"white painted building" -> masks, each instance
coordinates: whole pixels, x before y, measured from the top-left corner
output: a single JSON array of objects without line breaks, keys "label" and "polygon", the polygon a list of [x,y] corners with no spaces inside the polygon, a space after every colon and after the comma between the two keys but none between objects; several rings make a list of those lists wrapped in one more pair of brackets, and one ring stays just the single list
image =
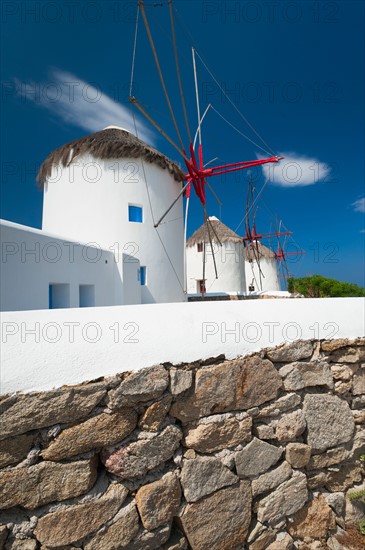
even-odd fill
[{"label": "white painted building", "polygon": [[245,272],[247,288],[247,293],[267,292],[271,291],[275,292],[281,290],[278,271],[278,263],[274,252],[265,246],[259,241],[254,241],[248,244],[243,250],[243,254],[245,261]]},{"label": "white painted building", "polygon": [[[208,231],[206,224],[202,225],[187,241],[186,246],[187,280],[188,295],[201,294],[228,294],[235,293],[244,294],[246,290],[245,273],[245,264],[242,252],[242,238],[230,229],[214,216],[209,218],[211,224],[210,235],[213,247],[211,247]],[[218,277],[217,279],[214,266],[213,253],[216,264]],[[203,268],[205,257],[205,271]]]},{"label": "white painted building", "polygon": [[[2,221],[1,226],[1,311],[13,311],[57,308],[102,306],[114,305],[123,295],[123,284],[112,251],[63,238],[46,232],[10,222]],[[137,281],[138,263],[134,267]],[[136,281],[136,291],[140,287]]]},{"label": "white painted building", "polygon": [[[209,218],[212,227],[210,231],[210,239],[206,223],[202,226],[187,240],[186,251],[187,273],[187,289],[190,296],[205,294],[208,298],[215,295],[238,295],[272,293],[280,291],[280,286],[278,272],[278,266],[275,254],[261,243],[257,241],[244,247],[242,238],[221,222],[215,217]],[[213,258],[213,252],[216,264],[218,279],[216,275]],[[203,267],[205,259],[205,270]],[[289,295],[285,291],[284,295]]]},{"label": "white painted building", "polygon": [[[182,197],[177,201],[160,226],[154,227],[156,223],[179,195],[184,174],[179,167],[157,151],[142,142],[125,129],[111,127],[64,145],[49,155],[40,169],[39,178],[44,187],[42,231],[8,222],[2,222],[2,259],[1,310],[46,309],[64,307],[122,305],[184,301],[184,238]],[[61,257],[53,261],[47,257],[51,253]],[[93,263],[88,257],[99,258]],[[36,251],[32,258],[31,249]]]}]

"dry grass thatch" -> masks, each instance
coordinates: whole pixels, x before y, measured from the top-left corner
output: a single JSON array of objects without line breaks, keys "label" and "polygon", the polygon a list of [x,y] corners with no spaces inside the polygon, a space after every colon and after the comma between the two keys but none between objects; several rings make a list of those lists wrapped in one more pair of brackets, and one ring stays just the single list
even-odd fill
[{"label": "dry grass thatch", "polygon": [[[253,242],[255,243],[250,243],[245,247],[243,247],[243,255],[246,261],[256,261],[263,258],[275,259],[275,253],[258,241]],[[243,243],[243,239],[224,224],[214,217],[210,219],[214,229],[221,243],[226,242]],[[186,246],[191,247],[199,243],[209,243],[209,235],[206,224],[203,224],[200,228],[199,227],[187,241]],[[218,242],[213,230],[211,228],[210,233],[212,241],[216,243]]]},{"label": "dry grass thatch", "polygon": [[244,249],[243,253],[245,260],[250,261],[257,261],[257,259],[265,258],[274,259],[276,254],[271,250],[258,241],[253,242],[248,244]]},{"label": "dry grass thatch", "polygon": [[[215,231],[215,232],[210,228],[210,234],[212,241],[216,243],[218,242],[215,234],[216,233],[219,239],[221,243],[230,241],[228,242],[242,243],[242,238],[221,222],[217,219],[211,219],[210,223],[211,223]],[[202,242],[209,243],[209,235],[208,230],[206,224],[204,224],[194,232],[192,236],[188,239],[186,244],[190,247]]]},{"label": "dry grass thatch", "polygon": [[40,168],[37,178],[41,185],[44,185],[46,181],[51,175],[52,167],[60,164],[65,167],[71,164],[74,159],[79,156],[85,154],[89,154],[98,159],[141,158],[150,163],[156,164],[170,173],[176,181],[180,182],[184,180],[184,173],[179,166],[170,160],[164,155],[140,140],[135,136],[124,129],[109,128],[78,139],[66,144],[52,152],[45,160]]}]

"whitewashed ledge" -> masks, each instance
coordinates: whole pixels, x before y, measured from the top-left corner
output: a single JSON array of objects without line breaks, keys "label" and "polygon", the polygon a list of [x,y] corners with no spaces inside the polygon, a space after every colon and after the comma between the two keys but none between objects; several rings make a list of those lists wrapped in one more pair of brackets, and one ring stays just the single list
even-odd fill
[{"label": "whitewashed ledge", "polygon": [[66,385],[72,385],[126,371],[132,371],[166,362],[175,364],[209,358],[223,354],[229,359],[248,354],[261,349],[297,340],[363,337],[365,333],[365,300],[361,298],[318,299],[238,301],[160,304],[74,309],[3,312],[1,318],[2,363],[1,370],[1,395],[22,391],[48,390]]}]

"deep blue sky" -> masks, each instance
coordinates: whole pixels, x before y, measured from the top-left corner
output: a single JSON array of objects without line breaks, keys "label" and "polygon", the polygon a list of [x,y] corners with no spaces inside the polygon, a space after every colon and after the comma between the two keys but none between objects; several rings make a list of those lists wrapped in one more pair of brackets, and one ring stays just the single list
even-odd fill
[{"label": "deep blue sky", "polygon": [[[291,273],[298,277],[316,273],[364,285],[364,157],[364,3],[360,1],[231,2],[175,0],[177,33],[184,85],[191,125],[196,129],[196,114],[190,51],[192,42],[230,98],[275,152],[288,154],[279,176],[267,184],[258,204],[257,218],[259,231],[269,231],[276,214],[293,233],[294,239],[308,253],[289,263]],[[41,1],[2,2],[2,53],[1,68],[2,96],[1,155],[2,161],[1,218],[36,227],[41,227],[42,195],[34,182],[37,168],[47,155],[58,146],[112,123],[123,126],[129,109],[128,98],[135,23],[135,2],[77,0],[73,3]],[[206,162],[216,157],[228,162],[255,159],[261,150],[235,132],[211,109],[203,125],[204,156]],[[134,93],[173,137],[173,133],[142,22],[140,21],[135,69]],[[223,204],[221,210],[208,190],[208,213],[219,217],[235,231],[244,214],[248,174],[243,172],[238,176],[216,178],[212,183]],[[164,5],[146,8],[164,72],[181,128],[183,121],[177,89],[169,30],[168,7]],[[210,103],[235,126],[258,144],[262,144],[224,97],[198,59],[199,84],[202,110]],[[189,220],[189,235],[202,223],[203,217],[199,202],[194,199]],[[177,152],[159,136],[151,134],[154,145],[180,163]],[[293,185],[287,180],[294,177],[291,162],[298,162],[303,170],[302,178]],[[258,191],[265,181],[261,169],[253,174]],[[320,180],[312,182],[319,168]],[[99,94],[94,103],[93,86]],[[80,89],[86,98],[80,103]],[[302,184],[313,176],[310,184]],[[104,121],[106,111],[110,118]]]}]

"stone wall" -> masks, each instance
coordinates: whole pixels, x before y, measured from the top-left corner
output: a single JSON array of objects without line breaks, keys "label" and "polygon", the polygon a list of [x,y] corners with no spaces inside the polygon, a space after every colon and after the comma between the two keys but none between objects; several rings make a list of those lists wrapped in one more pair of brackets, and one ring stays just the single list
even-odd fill
[{"label": "stone wall", "polygon": [[348,495],[364,488],[362,455],[365,451],[365,338],[356,340],[300,341],[231,361],[223,357],[176,366],[168,364],[47,392],[9,395],[1,399],[0,500],[0,547],[8,550],[63,549],[105,550],[112,549],[144,550],[163,549],[224,550],[355,549],[364,547],[356,526],[363,516],[362,504],[350,501]]}]

